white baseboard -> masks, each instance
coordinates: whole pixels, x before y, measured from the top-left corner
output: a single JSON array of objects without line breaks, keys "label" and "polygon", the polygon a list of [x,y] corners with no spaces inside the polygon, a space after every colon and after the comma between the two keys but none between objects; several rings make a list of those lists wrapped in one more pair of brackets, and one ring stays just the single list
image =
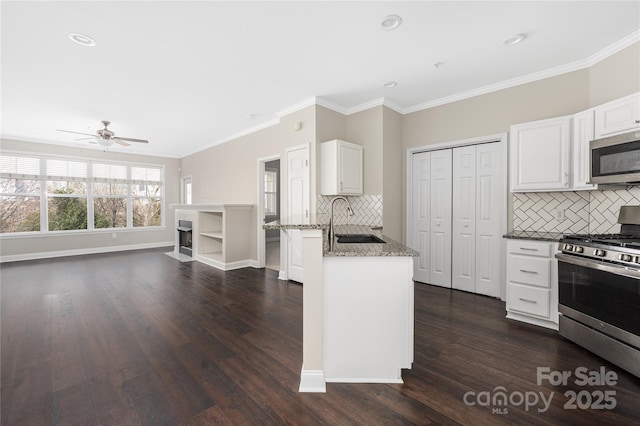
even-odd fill
[{"label": "white baseboard", "polygon": [[51,258],[70,256],[105,253],[123,251],[136,250],[174,246],[175,241],[170,241],[166,242],[148,243],[126,245],[102,247],[56,251],[30,253],[15,255],[0,256],[0,263]]},{"label": "white baseboard", "polygon": [[232,262],[223,262],[208,258],[200,256],[196,256],[196,260],[200,262],[224,271],[228,271],[248,267],[252,267],[257,268],[257,260],[248,259]]},{"label": "white baseboard", "polygon": [[278,279],[281,280],[288,280],[286,272],[287,271],[281,270],[280,269]]},{"label": "white baseboard", "polygon": [[301,379],[300,383],[299,392],[316,393],[326,393],[326,383],[324,379],[324,375],[322,370],[306,370],[303,368],[301,372]]}]

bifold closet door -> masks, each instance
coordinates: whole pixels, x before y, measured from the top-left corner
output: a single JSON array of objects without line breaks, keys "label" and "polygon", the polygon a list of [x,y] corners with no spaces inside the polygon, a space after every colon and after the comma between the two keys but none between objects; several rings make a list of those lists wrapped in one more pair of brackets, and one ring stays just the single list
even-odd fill
[{"label": "bifold closet door", "polygon": [[474,292],[476,276],[475,270],[476,258],[476,146],[453,148],[453,166],[452,199],[453,203],[452,220],[452,288]]},{"label": "bifold closet door", "polygon": [[489,143],[453,149],[453,168],[452,279],[453,288],[500,298],[500,276],[501,208],[504,195],[501,165],[501,148],[499,143]]},{"label": "bifold closet door", "polygon": [[421,255],[414,261],[414,280],[425,283],[430,283],[429,251],[430,249],[430,201],[431,185],[430,180],[431,160],[431,156],[429,152],[412,154],[412,248],[418,251]]},{"label": "bifold closet door", "polygon": [[430,279],[427,283],[445,287],[451,287],[451,251],[452,221],[451,216],[452,202],[452,149],[431,151],[431,175],[430,221],[431,226],[429,258],[430,270]]},{"label": "bifold closet door", "polygon": [[481,294],[497,297],[501,297],[501,274],[502,268],[501,258],[502,224],[504,220],[503,215],[507,213],[503,211],[504,199],[507,195],[504,180],[502,161],[502,146],[498,142],[476,145],[476,281],[475,292]]}]

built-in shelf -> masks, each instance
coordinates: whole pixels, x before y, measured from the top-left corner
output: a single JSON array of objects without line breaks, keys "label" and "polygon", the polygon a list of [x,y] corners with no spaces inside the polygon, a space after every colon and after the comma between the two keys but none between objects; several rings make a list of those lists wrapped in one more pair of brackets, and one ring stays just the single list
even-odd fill
[{"label": "built-in shelf", "polygon": [[227,270],[251,266],[255,266],[255,260],[251,260],[251,237],[255,230],[256,224],[253,214],[254,205],[223,204],[209,205],[174,205],[177,215],[188,213],[194,215],[193,232],[194,237],[193,250],[195,260],[223,270]]},{"label": "built-in shelf", "polygon": [[201,236],[213,238],[218,239],[223,239],[223,235],[222,232],[201,232],[200,234]]}]

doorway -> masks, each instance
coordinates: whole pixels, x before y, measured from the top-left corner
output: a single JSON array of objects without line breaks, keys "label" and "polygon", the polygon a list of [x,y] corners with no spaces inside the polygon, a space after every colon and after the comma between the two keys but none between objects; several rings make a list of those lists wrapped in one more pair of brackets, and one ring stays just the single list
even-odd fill
[{"label": "doorway", "polygon": [[[275,221],[280,219],[280,159],[264,162],[263,209],[264,213],[263,218],[264,223]],[[280,271],[280,230],[265,230],[265,267],[273,270]]]}]

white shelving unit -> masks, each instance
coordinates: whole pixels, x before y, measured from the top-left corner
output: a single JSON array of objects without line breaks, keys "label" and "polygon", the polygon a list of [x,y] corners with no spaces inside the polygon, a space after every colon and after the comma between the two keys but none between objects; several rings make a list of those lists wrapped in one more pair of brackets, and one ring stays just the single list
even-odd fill
[{"label": "white shelving unit", "polygon": [[254,205],[248,204],[194,204],[190,205],[175,205],[176,211],[189,210],[195,214],[193,226],[193,253],[196,260],[222,270],[228,270],[251,266],[255,266],[256,260],[251,258],[251,237],[255,232],[255,220],[253,216]]}]

